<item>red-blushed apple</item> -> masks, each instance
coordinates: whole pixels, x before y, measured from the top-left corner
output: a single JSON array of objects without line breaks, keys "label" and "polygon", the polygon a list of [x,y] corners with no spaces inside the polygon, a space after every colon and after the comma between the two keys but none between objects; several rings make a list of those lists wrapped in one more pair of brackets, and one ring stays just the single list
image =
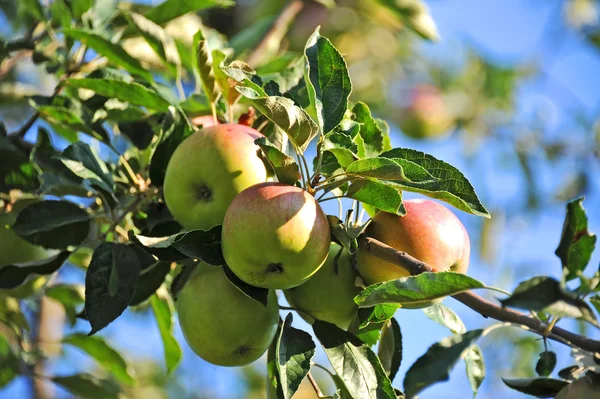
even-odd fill
[{"label": "red-blushed apple", "polygon": [[[374,238],[398,250],[406,252],[410,255],[428,264],[436,271],[455,271],[461,273],[466,273],[469,264],[470,252],[470,241],[467,231],[456,215],[440,203],[427,199],[404,200],[406,211],[405,217],[379,211],[365,231],[365,236]],[[359,273],[368,285],[395,279],[411,275],[408,270],[383,260],[360,248],[357,254],[357,258]]]},{"label": "red-blushed apple", "polygon": [[186,341],[192,350],[205,361],[222,366],[242,366],[255,361],[263,355],[271,343],[277,331],[279,316],[279,309],[275,292],[270,290],[266,307],[247,296],[231,283],[220,266],[212,266],[200,263],[179,294],[177,305],[179,323]]},{"label": "red-blushed apple", "polygon": [[358,309],[353,297],[360,293],[361,289],[355,286],[357,274],[352,266],[349,252],[336,243],[331,243],[328,256],[324,265],[307,281],[302,285],[284,291],[285,296],[291,306],[299,311],[300,315],[309,323],[316,319],[332,323],[343,329],[347,329]]},{"label": "red-blushed apple", "polygon": [[325,261],[329,252],[330,234],[328,220],[317,202],[308,192],[298,187],[277,183],[268,182],[255,185],[246,189],[235,198],[228,209],[224,218],[222,234],[222,248],[225,261],[232,271],[243,281],[254,286],[273,289],[288,289],[302,284],[318,270]]},{"label": "red-blushed apple", "polygon": [[409,95],[409,100],[407,105],[400,110],[398,123],[400,128],[403,133],[410,137],[418,139],[430,139],[443,137],[450,133],[454,120],[449,111],[439,90],[433,86],[423,84],[411,88]]},{"label": "red-blushed apple", "polygon": [[222,124],[201,129],[187,138],[177,147],[168,164],[165,177],[164,190],[165,201],[175,220],[187,229],[199,229],[206,230],[216,225],[222,224],[225,213],[232,200],[242,191],[248,187],[267,180],[267,170],[258,153],[260,149],[253,141],[264,136],[250,127],[233,124]]}]

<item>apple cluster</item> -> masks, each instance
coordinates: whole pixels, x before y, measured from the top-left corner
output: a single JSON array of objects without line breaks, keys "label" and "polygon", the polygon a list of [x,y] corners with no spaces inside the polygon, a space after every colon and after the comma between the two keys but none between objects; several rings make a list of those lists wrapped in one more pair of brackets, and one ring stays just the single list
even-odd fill
[{"label": "apple cluster", "polygon": [[[327,217],[314,197],[304,189],[274,181],[260,156],[260,149],[254,141],[264,135],[250,127],[236,124],[215,124],[208,121],[202,129],[185,139],[172,155],[166,171],[164,189],[165,201],[174,218],[187,230],[206,229],[222,224],[221,247],[226,266],[244,283],[269,290],[266,306],[249,297],[231,282],[223,267],[200,263],[179,294],[177,305],[180,326],[187,342],[197,355],[211,363],[224,366],[241,366],[252,362],[263,355],[275,337],[279,321],[277,290],[282,290],[289,304],[307,321],[324,320],[346,330],[358,313],[354,298],[361,290],[362,282],[372,284],[408,276],[408,271],[360,250],[355,257],[332,240]],[[404,202],[407,212],[403,217],[382,212],[375,215],[365,233],[425,261],[437,270],[467,271],[469,259],[469,239],[466,231],[456,216],[442,205],[430,200],[409,200]]]}]

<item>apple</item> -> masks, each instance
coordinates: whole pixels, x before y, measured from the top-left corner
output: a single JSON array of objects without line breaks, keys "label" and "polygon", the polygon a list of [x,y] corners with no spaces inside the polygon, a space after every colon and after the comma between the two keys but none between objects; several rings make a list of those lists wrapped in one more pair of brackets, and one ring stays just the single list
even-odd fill
[{"label": "apple", "polygon": [[222,233],[222,249],[225,261],[232,271],[243,281],[254,286],[272,289],[288,289],[302,284],[320,268],[328,256],[330,243],[330,232],[328,220],[317,202],[308,192],[298,187],[277,183],[268,182],[255,185],[244,190],[234,199],[225,215]]},{"label": "apple", "polygon": [[401,108],[399,115],[399,126],[402,132],[408,136],[417,139],[430,139],[443,137],[450,133],[454,120],[449,111],[440,92],[434,86],[428,85],[418,85],[410,89],[408,104]]},{"label": "apple", "polygon": [[215,118],[211,115],[201,115],[203,116],[199,116],[193,117],[191,121],[194,126],[200,126],[204,128],[205,128],[218,125],[221,123],[217,120],[215,122]]},{"label": "apple", "polygon": [[[26,263],[39,261],[55,255],[60,251],[54,250],[50,250],[33,244],[22,238],[18,235],[10,228],[14,223],[20,210],[33,201],[29,200],[23,200],[15,203],[11,212],[7,213],[0,213],[0,269],[9,265]],[[23,284],[18,287],[11,289],[0,289],[0,295],[5,295],[17,298],[24,298],[32,295],[43,287],[47,282],[50,276],[31,275]]]},{"label": "apple", "polygon": [[[428,264],[436,271],[453,271],[461,273],[466,273],[469,264],[470,250],[470,242],[468,234],[465,228],[458,218],[446,207],[434,201],[426,199],[405,200],[406,216],[401,216],[379,211],[365,231],[366,236],[374,238],[398,250],[406,252],[410,255]],[[411,275],[409,271],[403,267],[392,264],[375,256],[359,247],[357,258],[359,273],[366,283],[370,285],[380,282],[392,280]]]},{"label": "apple", "polygon": [[279,309],[275,292],[270,291],[266,307],[245,295],[229,281],[221,267],[199,263],[190,279],[179,293],[177,304],[179,323],[186,341],[192,350],[205,361],[219,366],[240,366],[248,364],[260,358],[270,345],[276,333],[279,319]]},{"label": "apple", "polygon": [[[285,296],[291,306],[299,311],[299,313],[307,322],[312,323],[316,319],[332,323],[343,329],[347,329],[355,315],[358,308],[353,299],[362,290],[354,285],[358,273],[353,269],[349,252],[336,243],[331,243],[328,256],[324,265],[307,281],[302,285],[284,291]],[[339,254],[336,264],[336,259]]]},{"label": "apple", "polygon": [[573,399],[596,398],[600,397],[600,375],[589,371],[585,376],[575,381],[561,389],[555,398],[558,399]]},{"label": "apple", "polygon": [[253,142],[264,135],[249,127],[235,124],[222,124],[201,129],[187,138],[177,147],[168,164],[165,177],[164,190],[165,201],[175,220],[187,229],[199,229],[206,230],[214,226],[222,224],[225,213],[232,200],[243,190],[257,183],[267,181],[267,171],[258,153],[259,147]]}]

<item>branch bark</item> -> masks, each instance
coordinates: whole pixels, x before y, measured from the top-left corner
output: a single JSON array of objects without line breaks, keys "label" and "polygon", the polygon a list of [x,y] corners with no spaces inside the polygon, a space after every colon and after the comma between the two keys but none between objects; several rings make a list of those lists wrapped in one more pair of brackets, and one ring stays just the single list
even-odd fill
[{"label": "branch bark", "polygon": [[[550,330],[550,334],[545,335],[548,325],[526,314],[497,305],[472,292],[465,292],[452,296],[455,299],[484,316],[500,321],[516,324],[527,330],[572,347],[576,347],[591,352],[600,352],[600,341],[583,336],[555,326]],[[394,264],[408,269],[411,275],[416,275],[434,270],[428,264],[417,259],[405,252],[397,250],[371,237],[364,237],[359,240],[359,246],[375,256]]]}]

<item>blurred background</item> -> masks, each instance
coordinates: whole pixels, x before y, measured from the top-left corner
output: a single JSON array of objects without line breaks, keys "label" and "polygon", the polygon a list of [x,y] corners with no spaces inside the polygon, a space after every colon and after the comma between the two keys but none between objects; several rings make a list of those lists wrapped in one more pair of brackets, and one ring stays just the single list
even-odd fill
[{"label": "blurred background", "polygon": [[[407,30],[395,15],[373,1],[336,0],[337,8],[328,8],[319,2],[305,2],[281,47],[301,53],[306,40],[319,24],[323,35],[330,38],[347,60],[353,84],[352,100],[367,102],[375,115],[390,123],[392,146],[418,148],[458,167],[472,183],[493,217],[487,220],[456,211],[470,233],[473,250],[469,274],[483,282],[512,291],[518,282],[538,274],[560,277],[561,265],[554,253],[560,239],[566,201],[583,194],[592,232],[600,230],[600,46],[599,1],[587,0],[427,0],[440,40],[432,43]],[[161,338],[150,308],[143,305],[127,312],[100,333],[133,367],[140,383],[128,392],[130,398],[194,398],[227,399],[264,397],[265,359],[241,369],[215,367],[201,360],[189,350],[176,324],[176,334],[184,353],[182,363],[173,375],[166,377]],[[170,24],[169,33],[188,44],[200,26],[209,26],[230,37],[230,44],[240,55],[257,44],[287,2],[240,0],[235,7],[188,15]],[[500,377],[532,377],[543,341],[514,327],[498,329],[480,341],[487,367],[487,376],[479,392],[478,398],[519,398],[524,396],[505,387]],[[32,112],[26,96],[51,93],[57,83],[42,68],[25,57],[9,67],[5,60],[0,71],[0,116],[10,131],[18,128]],[[59,304],[47,299],[42,304],[50,315],[45,352],[50,358],[43,367],[54,375],[79,371],[102,374],[96,363],[76,348],[53,344],[65,332],[88,332],[89,326],[84,320],[68,326]],[[396,315],[404,336],[404,361],[394,385],[400,387],[407,368],[432,345],[451,333],[428,319],[420,310],[403,310]],[[55,386],[20,376],[0,391],[0,398],[68,398],[69,394]],[[436,384],[422,393],[422,399],[462,399],[471,395],[463,364],[458,364],[447,382]],[[3,39],[17,38],[24,34],[16,1],[0,0],[0,32]],[[443,302],[457,312],[470,330],[493,323],[450,298]],[[133,39],[124,46],[133,56],[144,58],[149,68],[153,66],[152,51]],[[600,340],[600,332],[579,322],[561,321],[559,325]],[[573,364],[568,348],[553,342],[550,347],[558,354],[557,370]],[[72,267],[59,274],[57,282],[82,282],[85,271]],[[334,385],[325,372],[315,368],[316,379],[331,392]],[[600,261],[600,251],[596,251],[587,272],[592,275]],[[301,399],[316,397],[309,385],[296,396]],[[338,214],[337,204],[325,202],[326,213]],[[318,350],[315,362],[327,366],[327,357]],[[36,303],[25,303],[30,315],[36,315]],[[309,326],[296,316],[294,325],[309,330]],[[141,7],[160,2],[139,1]],[[480,292],[490,300],[495,293]],[[34,128],[26,139],[35,140]],[[137,7],[120,1],[122,7]]]}]

